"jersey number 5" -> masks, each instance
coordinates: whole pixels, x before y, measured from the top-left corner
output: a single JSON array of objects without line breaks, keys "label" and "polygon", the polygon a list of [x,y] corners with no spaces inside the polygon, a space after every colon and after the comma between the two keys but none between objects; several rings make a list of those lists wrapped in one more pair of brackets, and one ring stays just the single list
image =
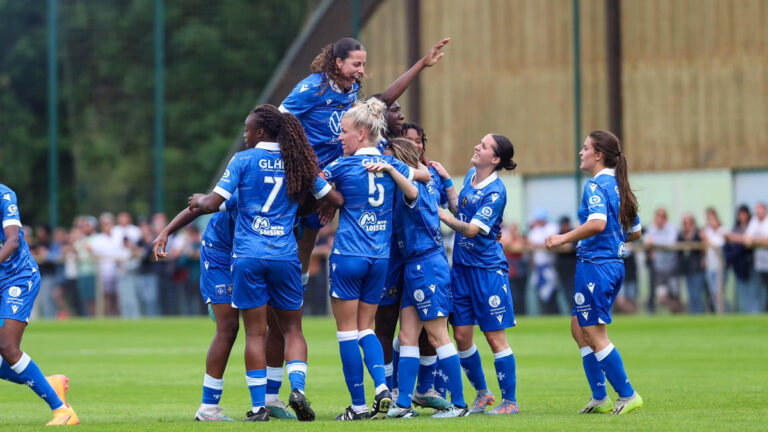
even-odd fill
[{"label": "jersey number 5", "polygon": [[272,184],[274,185],[267,199],[267,200],[262,208],[262,212],[265,213],[269,211],[283,183],[284,178],[280,177],[266,176],[263,181],[267,184]]},{"label": "jersey number 5", "polygon": [[368,172],[369,186],[369,197],[368,201],[371,206],[376,207],[381,206],[384,201],[384,195],[385,191],[383,185],[375,183],[375,178],[380,178],[385,175],[382,173],[378,173]]}]

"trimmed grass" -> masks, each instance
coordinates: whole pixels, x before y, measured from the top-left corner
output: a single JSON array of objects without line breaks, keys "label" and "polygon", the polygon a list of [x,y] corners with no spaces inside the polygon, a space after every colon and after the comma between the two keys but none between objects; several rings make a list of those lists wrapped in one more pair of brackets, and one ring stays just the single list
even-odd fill
[{"label": "trimmed grass", "polygon": [[[215,325],[205,318],[128,321],[73,320],[66,322],[36,321],[27,330],[22,347],[47,374],[64,373],[71,379],[68,400],[81,418],[80,430],[161,431],[215,430],[226,431],[257,427],[272,430],[420,430],[441,428],[444,432],[475,430],[592,431],[596,430],[633,431],[765,430],[768,419],[768,316],[691,317],[617,317],[608,332],[623,357],[631,381],[645,400],[645,408],[624,416],[576,415],[591,396],[582,369],[579,353],[569,334],[569,317],[545,318],[520,317],[517,327],[507,333],[517,361],[517,397],[522,412],[514,416],[473,416],[461,419],[438,420],[429,418],[426,409],[419,418],[373,422],[331,422],[350,403],[341,368],[332,318],[305,318],[305,333],[309,346],[308,396],[319,417],[315,423],[276,421],[257,426],[243,423],[201,424],[192,420],[200,401],[205,357]],[[0,431],[37,430],[51,418],[47,406],[25,387],[3,381],[0,385]],[[251,405],[244,377],[242,333],[230,358],[222,403],[225,413],[239,420]],[[489,388],[500,398],[491,352],[478,332],[476,342],[482,353]],[[474,395],[465,379],[465,391],[469,403]],[[286,376],[281,394],[284,401],[289,393]],[[366,382],[369,405],[373,390],[371,381]]]}]

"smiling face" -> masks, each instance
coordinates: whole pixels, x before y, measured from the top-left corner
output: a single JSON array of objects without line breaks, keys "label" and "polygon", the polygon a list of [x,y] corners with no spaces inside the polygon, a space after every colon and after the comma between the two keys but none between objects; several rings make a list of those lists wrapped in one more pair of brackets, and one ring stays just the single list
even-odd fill
[{"label": "smiling face", "polygon": [[583,146],[579,154],[581,162],[580,163],[580,170],[588,172],[594,172],[595,168],[599,161],[602,161],[603,156],[601,152],[596,152],[591,137],[587,137],[584,142]]},{"label": "smiling face", "polygon": [[356,80],[360,80],[363,76],[365,71],[366,57],[366,52],[362,50],[356,50],[354,51],[350,51],[348,56],[346,59],[336,58],[336,65],[340,73],[340,77],[344,81],[340,84],[347,88],[350,88]]},{"label": "smiling face", "polygon": [[414,142],[414,143],[417,148],[420,157],[423,157],[424,152],[424,148],[422,138],[418,131],[415,129],[410,128],[405,131],[404,137],[409,139]]},{"label": "smiling face", "polygon": [[341,124],[341,132],[339,139],[341,142],[344,155],[353,155],[358,149],[362,147],[365,140],[365,131],[360,129],[356,129],[352,118],[348,117],[343,117]]},{"label": "smiling face", "polygon": [[479,144],[474,147],[474,152],[470,162],[477,168],[496,167],[500,162],[500,158],[495,153],[497,145],[492,135],[490,134],[484,136]]}]

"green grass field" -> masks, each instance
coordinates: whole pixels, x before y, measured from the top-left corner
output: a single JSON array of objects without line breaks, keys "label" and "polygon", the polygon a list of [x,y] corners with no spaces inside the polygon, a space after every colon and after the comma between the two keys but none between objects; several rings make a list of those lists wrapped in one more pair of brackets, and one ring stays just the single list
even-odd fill
[{"label": "green grass field", "polygon": [[[523,318],[507,334],[517,359],[519,415],[502,417],[476,416],[459,419],[439,420],[423,415],[416,419],[339,423],[331,420],[350,403],[342,375],[333,320],[309,318],[304,321],[309,348],[309,368],[307,392],[319,419],[313,423],[274,421],[256,426],[250,423],[202,424],[192,421],[200,400],[205,356],[214,326],[208,319],[168,319],[137,321],[105,321],[33,322],[25,336],[23,347],[47,374],[64,373],[71,379],[68,399],[81,418],[80,430],[104,431],[241,430],[255,427],[272,430],[393,430],[440,429],[444,431],[494,430],[545,431],[632,431],[767,430],[768,418],[768,316],[696,317],[618,317],[609,331],[624,359],[631,381],[644,398],[645,408],[625,416],[575,414],[590,397],[577,348],[570,338],[568,318]],[[48,408],[28,388],[4,381],[0,385],[0,431],[37,430],[51,418]],[[250,404],[244,373],[242,339],[238,339],[227,373],[222,405],[228,415],[240,420]],[[499,396],[492,359],[485,340],[478,339],[490,388]],[[465,380],[469,402],[474,395]],[[372,383],[367,381],[368,398],[372,396]],[[284,386],[280,395],[285,399],[289,390]]]}]

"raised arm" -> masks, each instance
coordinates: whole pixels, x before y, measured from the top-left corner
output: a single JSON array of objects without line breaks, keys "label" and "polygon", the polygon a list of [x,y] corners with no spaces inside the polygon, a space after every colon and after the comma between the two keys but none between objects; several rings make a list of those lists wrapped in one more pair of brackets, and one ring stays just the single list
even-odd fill
[{"label": "raised arm", "polygon": [[425,67],[431,67],[444,57],[445,53],[441,51],[444,46],[450,42],[450,38],[446,38],[437,42],[428,52],[423,58],[418,61],[407,71],[393,82],[381,96],[381,99],[389,106],[399,98],[418,75]]}]

